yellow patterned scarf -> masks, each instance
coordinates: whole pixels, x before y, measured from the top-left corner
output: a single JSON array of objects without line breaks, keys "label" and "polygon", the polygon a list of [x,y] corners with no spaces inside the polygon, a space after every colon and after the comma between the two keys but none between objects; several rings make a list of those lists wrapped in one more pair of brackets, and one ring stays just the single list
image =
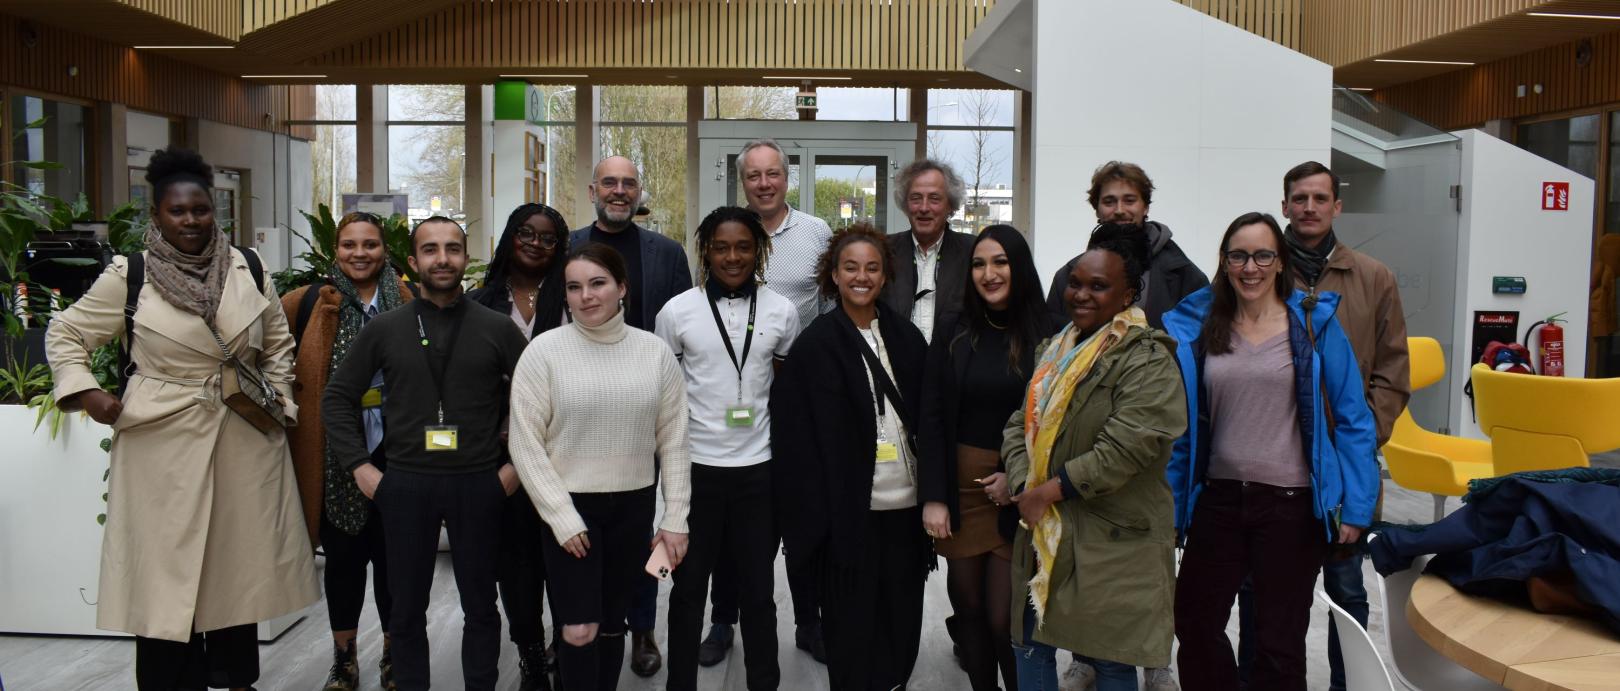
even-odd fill
[{"label": "yellow patterned scarf", "polygon": [[[1033,489],[1053,477],[1051,456],[1054,443],[1078,383],[1088,374],[1102,353],[1122,340],[1131,326],[1148,328],[1142,309],[1133,306],[1117,314],[1108,324],[1077,344],[1078,334],[1072,323],[1066,326],[1042,353],[1033,374],[1025,405],[1024,415],[1026,444],[1030,459],[1030,468],[1025,487]],[[1037,617],[1037,626],[1043,623],[1051,580],[1052,568],[1062,536],[1062,521],[1054,504],[1046,512],[1036,524],[1027,526],[1037,557],[1036,572],[1030,581],[1030,599]]]}]

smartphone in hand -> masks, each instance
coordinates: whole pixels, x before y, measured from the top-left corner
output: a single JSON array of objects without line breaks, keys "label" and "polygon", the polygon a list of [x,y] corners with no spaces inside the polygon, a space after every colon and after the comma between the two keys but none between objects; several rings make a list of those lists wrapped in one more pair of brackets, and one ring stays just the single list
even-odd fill
[{"label": "smartphone in hand", "polygon": [[666,546],[662,541],[653,546],[651,555],[645,567],[647,573],[660,580],[668,580],[672,572],[671,560]]}]

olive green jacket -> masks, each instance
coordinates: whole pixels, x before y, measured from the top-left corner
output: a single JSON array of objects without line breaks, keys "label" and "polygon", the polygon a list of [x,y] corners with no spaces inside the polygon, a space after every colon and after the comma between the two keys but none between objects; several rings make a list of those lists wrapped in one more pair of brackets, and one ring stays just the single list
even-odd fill
[{"label": "olive green jacket", "polygon": [[[1144,667],[1161,668],[1169,666],[1173,635],[1174,542],[1173,499],[1165,474],[1173,443],[1187,427],[1184,390],[1174,356],[1175,344],[1163,331],[1133,327],[1122,342],[1107,350],[1079,384],[1054,443],[1053,461],[1063,463],[1077,496],[1056,503],[1064,529],[1054,566],[1044,625],[1034,633],[1034,640],[1093,658]],[[1028,530],[1019,527],[1013,543],[1011,632],[1015,643],[1021,643],[1035,557]],[[1009,420],[1002,449],[1010,486],[1018,488],[1026,482],[1031,461],[1026,445],[1022,410]]]}]

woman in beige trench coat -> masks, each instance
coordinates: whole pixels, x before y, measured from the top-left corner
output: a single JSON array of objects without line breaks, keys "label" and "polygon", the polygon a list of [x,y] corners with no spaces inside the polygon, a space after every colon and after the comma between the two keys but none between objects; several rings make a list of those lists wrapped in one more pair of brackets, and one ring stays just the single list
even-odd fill
[{"label": "woman in beige trench coat", "polygon": [[136,305],[132,360],[136,368],[120,400],[99,388],[88,366],[92,350],[124,336],[127,262],[117,257],[86,294],[53,321],[45,339],[59,405],[64,411],[81,409],[114,429],[107,522],[102,549],[97,626],[137,635],[136,674],[139,688],[249,687],[258,676],[255,623],[303,609],[319,598],[311,550],[300,507],[284,430],[263,434],[219,400],[219,376],[225,357],[202,314],[213,313],[212,324],[233,354],[259,367],[284,399],[286,424],[294,424],[297,410],[290,397],[293,339],[267,274],[261,291],[242,252],[233,250],[214,224],[210,168],[195,153],[171,150],[156,153],[147,174],[157,201],[147,239],[145,279]]}]

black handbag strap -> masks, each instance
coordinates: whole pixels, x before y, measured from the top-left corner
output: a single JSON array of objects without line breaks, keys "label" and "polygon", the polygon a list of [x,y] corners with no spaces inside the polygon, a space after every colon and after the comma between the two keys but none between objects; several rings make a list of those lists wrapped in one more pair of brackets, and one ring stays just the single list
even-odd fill
[{"label": "black handbag strap", "polygon": [[[864,359],[874,378],[882,390],[882,397],[887,398],[892,402],[906,430],[914,434],[915,430],[902,397],[900,393],[876,354],[864,338],[857,335],[857,339]],[[878,403],[881,412],[882,405],[881,399]]]}]

